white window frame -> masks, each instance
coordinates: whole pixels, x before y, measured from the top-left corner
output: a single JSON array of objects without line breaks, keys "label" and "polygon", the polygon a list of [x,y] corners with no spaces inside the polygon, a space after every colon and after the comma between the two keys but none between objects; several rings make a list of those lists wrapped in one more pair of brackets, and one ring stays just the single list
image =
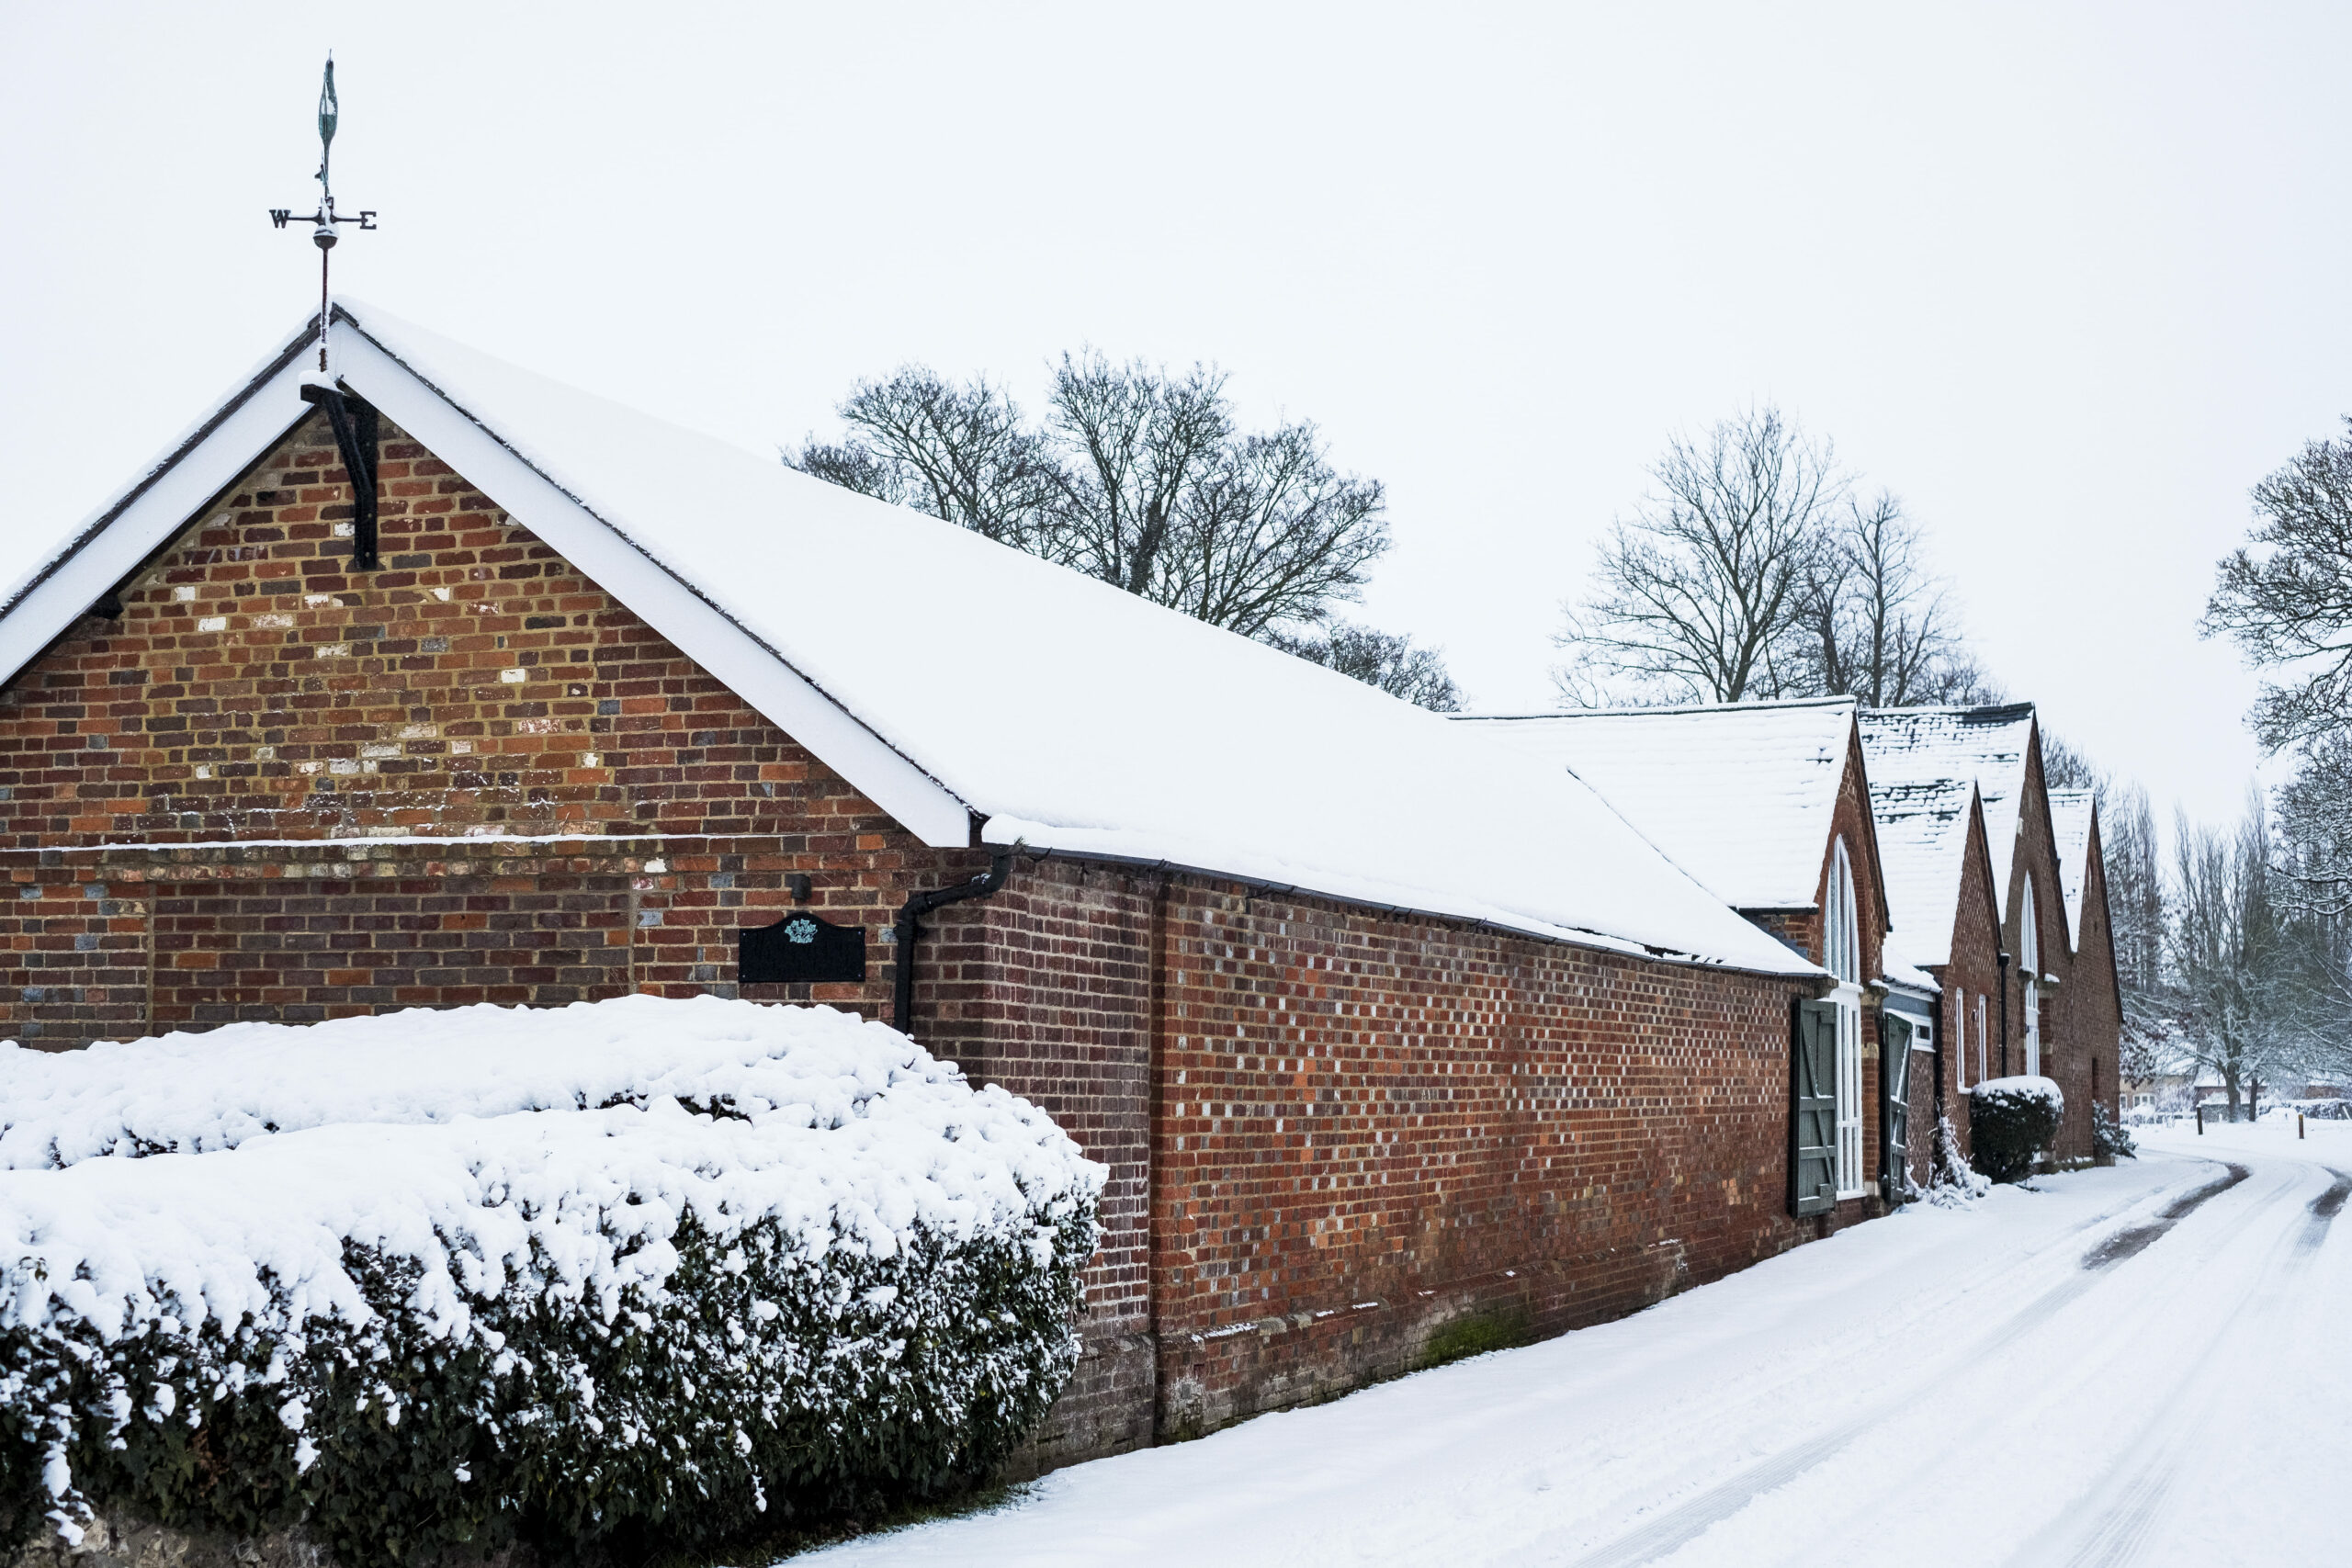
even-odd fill
[{"label": "white window frame", "polygon": [[1964,1091],[1970,1083],[1968,1046],[1969,1041],[1968,995],[1963,988],[1955,991],[1954,1019],[1955,1026],[1955,1090]]},{"label": "white window frame", "polygon": [[1975,999],[1975,1024],[1977,1064],[1976,1082],[1984,1082],[1988,1075],[1988,997],[1980,993]]},{"label": "white window frame", "polygon": [[1837,1188],[1839,1200],[1866,1196],[1860,1056],[1862,973],[1858,905],[1849,854],[1841,835],[1833,841],[1828,895],[1825,907],[1823,963],[1838,983],[1832,996],[1837,1023]]},{"label": "white window frame", "polygon": [[2020,946],[2024,979],[2022,987],[2024,1073],[2028,1076],[2039,1076],[2041,1071],[2041,1042],[2039,1014],[2041,987],[2037,910],[2033,881],[2029,872],[2022,885]]}]

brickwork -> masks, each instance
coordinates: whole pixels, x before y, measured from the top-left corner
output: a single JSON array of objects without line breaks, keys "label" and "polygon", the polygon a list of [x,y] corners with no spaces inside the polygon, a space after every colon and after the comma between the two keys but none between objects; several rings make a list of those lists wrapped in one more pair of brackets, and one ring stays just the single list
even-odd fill
[{"label": "brickwork", "polygon": [[1180,1435],[1411,1367],[1434,1328],[1469,1313],[1539,1335],[1618,1314],[1782,1248],[1799,1237],[1784,1212],[1790,987],[1784,983],[1664,965],[1185,878],[1169,890],[1151,1214],[1164,1431]]},{"label": "brickwork", "polygon": [[[350,574],[340,462],[315,422],[298,431],[124,590],[119,618],[86,617],[0,696],[0,1033],[57,1046],[139,1032],[487,1001],[550,1005],[639,991],[817,1001],[888,1015],[890,916],[911,890],[958,882],[989,863],[982,850],[931,850],[398,430],[385,431],[380,571]],[[1469,1316],[1501,1333],[1544,1334],[1623,1313],[1819,1234],[1785,1217],[1790,984],[1556,945],[1192,876],[1022,855],[1005,888],[929,918],[911,1028],[927,1045],[1040,1104],[1110,1171],[1077,1380],[1015,1468],[1035,1471],[1329,1393],[1419,1363],[1442,1327]],[[819,912],[869,933],[867,982],[817,988],[738,986],[736,933],[783,914],[791,875],[808,875]],[[1869,974],[1879,966],[1877,891],[1857,852]]]},{"label": "brickwork", "polygon": [[2026,900],[2023,890],[2030,879],[2041,974],[2059,976],[2059,987],[2041,987],[2039,1007],[2040,1071],[2058,1083],[2066,1099],[2066,1111],[2052,1156],[2063,1162],[2087,1160],[2091,1153],[2087,1104],[2092,1051],[2088,1041],[2066,1038],[2057,1027],[2068,1009],[2071,953],[2055,841],[2037,739],[2028,757],[2003,933],[2004,947],[2012,956],[2007,981],[2008,1038],[2006,1071],[2027,1072],[2027,988],[2024,972]]},{"label": "brickwork", "polygon": [[938,1003],[935,1013],[918,1006],[917,1027],[928,1045],[962,1062],[970,1073],[1035,1100],[1110,1170],[1102,1207],[1104,1240],[1088,1277],[1087,1364],[1034,1442],[1037,1465],[1136,1446],[1152,1440],[1157,1374],[1153,1352],[1148,1214],[1156,962],[1168,878],[1071,861],[1019,856],[1008,886],[988,899],[950,906],[933,917],[919,966]]},{"label": "brickwork", "polygon": [[2115,955],[2104,880],[2102,848],[2094,818],[2078,937],[2063,968],[2064,981],[2052,1005],[2050,1032],[2058,1043],[2055,1063],[2069,1110],[2060,1148],[2063,1157],[2084,1158],[2093,1153],[2088,1106],[2104,1102],[2110,1118],[2120,1115],[2119,1060],[2121,1022]]},{"label": "brickwork", "polygon": [[1972,1148],[1967,1088],[1999,1072],[1998,993],[2002,974],[1997,956],[2003,948],[1982,812],[1972,810],[1953,921],[1948,964],[1929,971],[1944,988],[1939,1014],[1944,1049],[1939,1053],[1938,1070],[1944,1076],[1943,1107],[1966,1153]]}]

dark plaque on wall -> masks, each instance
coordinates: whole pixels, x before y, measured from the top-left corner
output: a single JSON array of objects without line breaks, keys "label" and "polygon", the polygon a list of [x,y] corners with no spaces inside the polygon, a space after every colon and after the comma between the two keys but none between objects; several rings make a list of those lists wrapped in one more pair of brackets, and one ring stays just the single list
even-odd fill
[{"label": "dark plaque on wall", "polygon": [[739,931],[739,984],[863,982],[866,975],[865,928],[836,925],[807,910],[794,910],[774,925]]}]

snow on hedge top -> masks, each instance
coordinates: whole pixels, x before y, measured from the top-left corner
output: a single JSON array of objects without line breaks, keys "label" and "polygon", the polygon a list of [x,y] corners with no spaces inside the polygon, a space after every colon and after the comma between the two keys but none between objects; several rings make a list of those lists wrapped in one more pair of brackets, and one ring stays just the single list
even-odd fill
[{"label": "snow on hedge top", "polygon": [[2053,838],[2068,927],[2070,950],[2080,947],[2083,904],[2087,877],[2088,854],[2095,811],[2095,794],[2087,789],[2051,790],[2049,794]]},{"label": "snow on hedge top", "polygon": [[1849,697],[1820,700],[1465,718],[1464,727],[1571,771],[1593,788],[1655,844],[1728,905],[1742,909],[1811,908],[1818,899],[1835,807],[1855,721],[1856,705]]},{"label": "snow on hedge top", "polygon": [[1984,1080],[1969,1089],[1968,1093],[1984,1099],[2028,1100],[2041,1100],[2063,1111],[2064,1097],[2060,1087],[2053,1079],[2039,1075],[2018,1075]]},{"label": "snow on hedge top", "polygon": [[2030,703],[1994,707],[1864,709],[1860,720],[1867,773],[1874,786],[1881,784],[1974,782],[1982,803],[1998,913],[2005,919],[2008,880],[2025,790],[2025,766],[2034,730],[2035,710]]},{"label": "snow on hedge top", "polygon": [[542,1010],[482,1006],[298,1026],[248,1025],[48,1055],[9,1047],[0,1075],[12,1169],[0,1171],[0,1243],[17,1268],[0,1311],[9,1324],[80,1317],[108,1334],[161,1312],[203,1311],[229,1324],[285,1291],[291,1323],[316,1313],[358,1322],[368,1312],[344,1263],[346,1240],[424,1262],[417,1305],[450,1334],[466,1328],[472,1302],[526,1274],[599,1301],[628,1285],[658,1288],[678,1259],[668,1241],[687,1212],[719,1236],[773,1219],[811,1257],[841,1246],[890,1257],[920,1229],[952,1239],[994,1235],[1028,1246],[1040,1218],[1099,1196],[1104,1175],[1040,1110],[992,1085],[979,1091],[894,1031],[828,1010],[637,997]]},{"label": "snow on hedge top", "polygon": [[[1663,858],[1590,792],[1535,761],[1499,756],[1455,726],[1373,688],[926,515],[877,502],[478,354],[368,306],[342,301],[365,337],[642,553],[642,581],[598,580],[625,603],[666,570],[984,818],[984,840],[1159,861],[1549,935],[1778,974],[1813,973],[1813,966],[1736,916]],[[524,499],[500,496],[493,475],[468,475],[529,525]],[[888,635],[876,636],[876,585],[888,584]],[[364,396],[368,371],[355,354],[346,373]],[[745,673],[714,667],[712,673],[741,687]]]},{"label": "snow on hedge top", "polygon": [[[860,1118],[930,1115],[940,1106],[964,1107],[972,1096],[955,1064],[937,1061],[893,1028],[826,1007],[769,1006],[705,996],[684,1000],[633,996],[549,1009],[478,1005],[289,1025],[253,1022],[55,1053],[0,1042],[0,1168],[53,1168],[105,1156],[225,1150],[266,1134],[338,1124],[446,1122],[531,1111],[588,1109],[667,1098],[752,1118],[782,1116],[819,1128],[838,1128]],[[983,1116],[980,1134],[1003,1116],[1026,1128],[1027,1108]]]},{"label": "snow on hedge top", "polygon": [[1917,783],[1889,783],[1871,777],[1871,800],[1894,931],[1885,939],[1888,951],[1908,964],[1940,966],[1950,962],[1975,785],[1972,779],[1946,779]]}]

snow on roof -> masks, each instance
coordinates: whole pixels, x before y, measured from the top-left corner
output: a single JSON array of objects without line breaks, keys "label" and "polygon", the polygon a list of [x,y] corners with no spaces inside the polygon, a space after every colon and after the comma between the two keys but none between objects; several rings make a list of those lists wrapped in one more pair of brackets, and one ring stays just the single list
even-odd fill
[{"label": "snow on roof", "polygon": [[1649,840],[1732,908],[1743,909],[1809,908],[1815,903],[1857,707],[1849,697],[1814,700],[1520,716],[1469,716],[1464,727],[1569,771],[1590,785]]},{"label": "snow on roof", "polygon": [[[1773,974],[1817,974],[1817,968],[1735,914],[1658,852],[1589,790],[1535,760],[1503,756],[1460,727],[1356,682],[944,523],[827,484],[753,454],[550,381],[346,299],[333,344],[338,378],[931,844],[965,844],[976,816],[983,842],[1164,863],[1595,945]],[[198,507],[310,411],[299,399],[303,360],[284,351],[169,463],[193,469],[194,502],[151,501],[157,475],[144,477],[0,609],[0,678],[8,678]]]},{"label": "snow on roof", "polygon": [[1894,930],[1884,941],[1890,969],[1897,962],[1915,966],[1940,966],[1949,963],[1975,784],[1973,780],[1935,780],[1923,783],[1889,783],[1873,776],[1871,782],[1871,807]]},{"label": "snow on roof", "polygon": [[2003,918],[2025,786],[2025,765],[2036,719],[2030,703],[1999,706],[1864,709],[1860,719],[1867,772],[1875,785],[1974,782],[1984,812],[1996,901]]},{"label": "snow on roof", "polygon": [[2086,789],[2051,790],[2049,794],[2053,838],[2068,927],[2070,951],[2080,946],[2083,902],[2086,885],[2087,860],[2096,805],[2094,793]]}]

